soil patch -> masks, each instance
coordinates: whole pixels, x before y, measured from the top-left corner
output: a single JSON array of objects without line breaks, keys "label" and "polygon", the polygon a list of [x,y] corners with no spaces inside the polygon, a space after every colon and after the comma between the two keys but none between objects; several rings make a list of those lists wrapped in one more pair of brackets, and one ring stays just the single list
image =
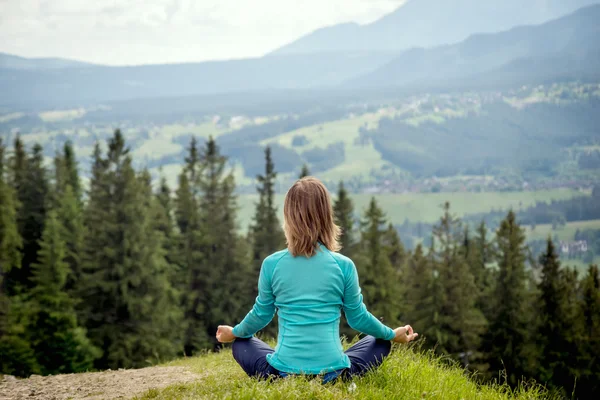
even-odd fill
[{"label": "soil patch", "polygon": [[0,400],[19,400],[23,399],[34,400],[55,400],[78,399],[94,400],[115,399],[128,399],[153,388],[161,388],[173,384],[197,381],[201,376],[190,371],[184,367],[149,367],[144,369],[109,371],[100,372],[56,375],[52,376],[42,376],[34,375],[27,379],[17,379],[11,376],[0,377]]}]

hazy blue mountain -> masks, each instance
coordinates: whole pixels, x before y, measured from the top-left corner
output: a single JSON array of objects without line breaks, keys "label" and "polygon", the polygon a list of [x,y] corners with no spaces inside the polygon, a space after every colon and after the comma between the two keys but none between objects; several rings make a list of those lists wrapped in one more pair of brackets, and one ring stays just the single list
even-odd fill
[{"label": "hazy blue mountain", "polygon": [[348,79],[365,74],[390,61],[397,54],[381,52],[349,52],[341,54],[335,53],[304,55],[273,56],[264,58],[196,63],[118,67],[101,66],[35,70],[0,68],[0,105],[18,105],[36,103],[42,105],[63,105],[91,102],[95,103],[109,101],[142,98],[240,92],[279,89],[302,89],[337,85]]},{"label": "hazy blue mountain", "polygon": [[[197,63],[116,67],[88,65],[69,65],[62,60],[29,60],[16,57],[4,57],[13,61],[10,68],[0,66],[0,105],[10,108],[36,107],[40,108],[76,106],[123,100],[271,91],[369,87],[379,91],[382,86],[412,85],[417,86],[455,86],[459,90],[470,85],[517,84],[543,80],[598,77],[600,5],[592,5],[565,17],[537,26],[525,26],[494,34],[476,34],[457,44],[440,46],[428,49],[415,48],[403,52],[377,51],[377,42],[373,42],[374,51],[335,51],[306,54],[274,54],[261,58]],[[413,0],[404,7],[414,3],[424,4],[433,0]],[[537,0],[537,3],[555,4],[549,0]],[[396,14],[390,14],[390,22]]]},{"label": "hazy blue mountain", "polygon": [[73,67],[91,66],[92,64],[83,62],[59,58],[27,58],[4,53],[0,53],[0,68],[36,70],[43,69],[57,69]]},{"label": "hazy blue mountain", "polygon": [[600,74],[600,5],[593,5],[581,9],[570,15],[540,25],[514,28],[508,31],[494,34],[477,34],[460,43],[428,49],[417,48],[406,51],[386,65],[373,72],[352,81],[350,86],[429,85],[456,85],[484,83],[514,83],[560,79],[597,78]]},{"label": "hazy blue mountain", "polygon": [[597,0],[436,0],[409,0],[395,11],[368,25],[359,25],[355,23],[347,23],[319,29],[277,50],[272,54],[303,54],[316,52],[370,50],[398,51],[416,47],[429,47],[459,42],[476,33],[489,33],[507,30],[520,25],[538,24],[562,16],[579,8],[600,1]]}]

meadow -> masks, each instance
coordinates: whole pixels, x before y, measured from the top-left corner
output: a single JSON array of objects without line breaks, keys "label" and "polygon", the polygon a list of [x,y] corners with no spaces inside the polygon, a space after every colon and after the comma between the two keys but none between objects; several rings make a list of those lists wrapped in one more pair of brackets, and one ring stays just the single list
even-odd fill
[{"label": "meadow", "polygon": [[[563,200],[582,195],[581,191],[566,189],[556,189],[552,190],[510,192],[485,192],[477,193],[465,192],[443,193],[414,193],[392,194],[352,194],[351,197],[354,203],[356,218],[360,217],[374,195],[380,206],[384,211],[389,221],[395,224],[400,224],[407,220],[414,222],[434,223],[439,219],[442,213],[441,207],[446,201],[450,202],[452,212],[460,218],[468,214],[484,213],[494,210],[520,210],[539,202],[549,202],[553,200]],[[252,220],[256,203],[258,199],[257,195],[239,195],[238,200],[240,211],[238,216],[241,229],[246,230]],[[275,197],[280,217],[282,218],[283,203],[284,195],[280,194]]]},{"label": "meadow", "polygon": [[340,382],[324,385],[317,379],[311,379],[303,377],[290,377],[273,381],[259,381],[248,378],[234,360],[229,349],[216,353],[210,353],[204,356],[177,360],[166,365],[184,367],[198,374],[200,378],[194,383],[175,384],[162,389],[152,389],[134,399],[141,400],[206,399],[342,399],[354,398],[375,399],[419,399],[470,400],[549,399],[554,398],[543,387],[536,385],[522,385],[513,391],[507,385],[481,385],[460,367],[452,364],[429,353],[420,353],[410,348],[398,346],[379,369],[351,382]]}]

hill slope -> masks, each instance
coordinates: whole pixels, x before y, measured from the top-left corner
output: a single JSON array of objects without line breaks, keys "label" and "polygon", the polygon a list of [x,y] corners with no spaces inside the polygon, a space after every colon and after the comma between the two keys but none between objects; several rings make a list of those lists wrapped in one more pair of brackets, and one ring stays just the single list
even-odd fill
[{"label": "hill slope", "polygon": [[442,84],[467,85],[487,82],[502,83],[513,83],[563,79],[598,78],[600,69],[600,23],[600,4],[583,8],[572,14],[538,26],[526,26],[495,34],[477,34],[458,44],[427,49],[414,49],[405,52],[386,65],[360,78],[354,80],[349,84],[357,86],[422,84],[431,85]]},{"label": "hill slope", "polygon": [[[313,399],[345,399],[351,397],[378,399],[402,398],[407,399],[469,399],[492,400],[525,399],[532,400],[549,398],[542,388],[535,386],[513,392],[505,386],[480,386],[465,375],[462,369],[446,365],[430,355],[423,355],[406,348],[398,348],[386,361],[380,369],[359,379],[355,379],[353,384],[339,382],[332,385],[322,385],[318,381],[299,378],[282,379],[272,383],[256,381],[247,377],[233,359],[229,350],[216,354],[184,359],[170,363],[163,367],[155,367],[138,370],[116,371],[108,372],[112,379],[105,373],[60,375],[43,378],[39,377],[22,380],[0,381],[0,398],[5,394],[12,399],[84,399],[136,398],[140,400],[159,399],[196,399],[200,398],[229,399],[286,399],[290,398]],[[94,382],[92,394],[82,382]],[[142,385],[150,389],[141,395],[138,390]],[[169,378],[172,385],[163,389]],[[180,379],[175,378],[172,374],[180,374]]]},{"label": "hill slope", "polygon": [[204,378],[193,384],[174,385],[164,390],[151,390],[139,398],[140,400],[161,399],[221,398],[234,399],[287,399],[291,398],[306,399],[346,399],[350,396],[358,398],[379,399],[401,398],[410,399],[426,398],[431,399],[537,399],[546,398],[543,390],[537,387],[512,393],[505,387],[495,386],[479,386],[467,377],[460,368],[445,366],[438,360],[428,355],[418,354],[406,348],[398,348],[388,359],[380,369],[360,379],[355,379],[354,384],[341,382],[331,385],[323,385],[317,380],[310,380],[299,378],[282,379],[272,383],[261,382],[247,378],[228,351],[218,354],[211,354],[206,357],[179,361],[173,365],[189,366],[192,371],[202,374]]},{"label": "hill slope", "polygon": [[346,23],[320,29],[301,38],[275,51],[274,54],[305,54],[313,52],[371,50],[399,51],[414,47],[431,47],[460,41],[475,33],[495,32],[509,29],[521,25],[538,24],[563,15],[584,6],[597,2],[599,0],[525,0],[457,0],[453,1],[441,0],[409,0],[394,12],[370,24],[362,26],[354,23]]}]

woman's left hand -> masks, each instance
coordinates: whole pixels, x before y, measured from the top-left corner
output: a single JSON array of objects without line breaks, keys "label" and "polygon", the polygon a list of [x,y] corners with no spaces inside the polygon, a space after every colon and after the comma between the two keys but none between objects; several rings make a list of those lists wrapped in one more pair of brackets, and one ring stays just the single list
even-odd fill
[{"label": "woman's left hand", "polygon": [[233,333],[233,329],[231,326],[223,325],[219,325],[216,334],[216,339],[221,343],[228,343],[233,342],[236,338],[234,334]]}]

